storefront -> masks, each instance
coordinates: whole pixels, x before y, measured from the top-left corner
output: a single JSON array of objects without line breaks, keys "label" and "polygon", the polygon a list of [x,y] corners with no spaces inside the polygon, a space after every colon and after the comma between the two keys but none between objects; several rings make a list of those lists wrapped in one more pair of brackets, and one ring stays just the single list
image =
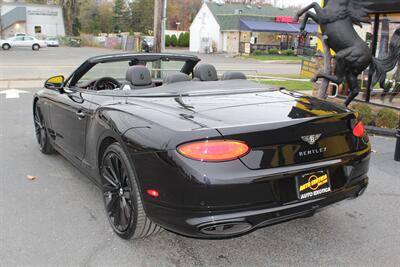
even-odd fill
[{"label": "storefront", "polygon": [[[379,49],[388,49],[388,43],[392,38],[394,31],[400,27],[400,0],[371,0],[372,3],[369,7],[370,12],[373,19],[371,47],[372,53],[377,57],[384,55],[386,51],[379,51]],[[372,74],[367,75],[368,79],[364,101],[382,105],[386,105],[400,109],[400,58],[399,62],[394,70],[387,75],[387,88],[385,89],[373,87],[371,86]],[[382,43],[382,40],[386,40],[386,43]]]},{"label": "storefront", "polygon": [[241,53],[244,53],[243,47],[246,43],[251,42],[251,51],[265,51],[271,49],[276,49],[283,50],[290,49],[294,50],[299,48],[315,46],[315,35],[318,30],[318,25],[309,23],[305,30],[311,34],[305,37],[300,34],[300,24],[287,19],[290,17],[276,17],[274,21],[264,21],[240,20],[240,24],[241,36],[240,40],[241,44]]}]

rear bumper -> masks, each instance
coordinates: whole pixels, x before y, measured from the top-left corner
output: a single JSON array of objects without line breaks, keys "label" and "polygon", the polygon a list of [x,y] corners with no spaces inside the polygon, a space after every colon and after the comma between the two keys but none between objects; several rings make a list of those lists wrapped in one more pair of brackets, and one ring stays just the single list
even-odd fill
[{"label": "rear bumper", "polygon": [[368,177],[364,175],[352,180],[351,184],[323,196],[305,201],[296,201],[282,205],[259,206],[251,208],[225,211],[218,210],[194,211],[171,208],[152,203],[146,203],[146,209],[152,220],[156,223],[169,230],[182,235],[196,238],[213,239],[227,238],[246,234],[256,229],[270,225],[312,215],[322,208],[346,199],[356,198],[364,192],[368,185]]}]

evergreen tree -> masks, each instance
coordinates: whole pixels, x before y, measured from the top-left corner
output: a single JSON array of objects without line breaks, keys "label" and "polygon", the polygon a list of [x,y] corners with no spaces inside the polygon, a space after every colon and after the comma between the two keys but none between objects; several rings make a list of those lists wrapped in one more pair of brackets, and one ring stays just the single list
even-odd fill
[{"label": "evergreen tree", "polygon": [[112,27],[114,32],[118,33],[119,32],[123,32],[128,30],[127,28],[127,24],[126,22],[128,18],[127,13],[127,8],[125,4],[125,0],[115,0],[115,3],[113,9]]},{"label": "evergreen tree", "polygon": [[180,33],[178,40],[178,46],[183,47],[184,47],[184,41],[185,43],[184,37],[185,39],[184,33]]},{"label": "evergreen tree", "polygon": [[153,31],[154,15],[154,0],[134,0],[130,5],[131,13],[130,26],[130,30],[134,32],[141,32],[147,34]]},{"label": "evergreen tree", "polygon": [[185,33],[184,34],[184,41],[183,46],[185,47],[189,47],[190,41],[190,34],[191,33],[187,32]]},{"label": "evergreen tree", "polygon": [[171,46],[176,47],[178,44],[178,40],[175,34],[174,33],[171,37]]},{"label": "evergreen tree", "polygon": [[171,36],[170,35],[166,35],[165,38],[165,47],[169,47],[171,44]]}]

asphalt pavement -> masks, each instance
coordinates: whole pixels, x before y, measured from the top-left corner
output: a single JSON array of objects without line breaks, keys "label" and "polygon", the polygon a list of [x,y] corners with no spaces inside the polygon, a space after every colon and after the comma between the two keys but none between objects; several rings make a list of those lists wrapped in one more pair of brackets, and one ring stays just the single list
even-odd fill
[{"label": "asphalt pavement", "polygon": [[[393,161],[395,139],[372,137],[373,149],[370,174],[370,187],[360,199],[342,202],[318,213],[312,218],[301,219],[261,229],[243,237],[216,241],[188,239],[166,231],[156,236],[139,241],[124,241],[113,233],[106,218],[100,190],[60,155],[47,156],[40,153],[35,139],[32,118],[32,100],[34,89],[28,90],[18,98],[7,98],[0,88],[0,266],[278,266],[398,266],[400,259],[400,175],[400,163]],[[37,178],[33,180],[27,179],[28,174]]]},{"label": "asphalt pavement", "polygon": [[[88,58],[93,56],[114,53],[119,53],[124,51],[97,48],[83,47],[82,48],[64,47],[49,47],[36,51],[26,48],[17,48],[6,51],[0,49],[0,88],[6,88],[8,85],[7,81],[18,81],[17,86],[22,86],[26,84],[20,81],[31,81],[32,87],[36,87],[36,81],[42,82],[48,78],[57,75],[69,76],[74,70]],[[204,55],[198,54],[202,61],[210,64],[214,64],[221,73],[228,70],[239,70],[251,75],[262,74],[266,74],[270,75],[277,74],[299,74],[300,70],[300,63],[288,64],[280,62],[261,62],[237,58],[222,54]],[[166,52],[181,53],[190,53],[185,50],[170,50]]]}]

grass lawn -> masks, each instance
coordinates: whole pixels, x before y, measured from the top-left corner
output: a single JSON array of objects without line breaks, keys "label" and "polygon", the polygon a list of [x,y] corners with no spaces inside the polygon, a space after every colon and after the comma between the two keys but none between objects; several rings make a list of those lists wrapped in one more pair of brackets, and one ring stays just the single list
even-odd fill
[{"label": "grass lawn", "polygon": [[303,77],[298,74],[264,74],[266,75],[262,74],[260,74],[258,75],[265,76],[281,78],[299,79],[308,79],[304,77]]},{"label": "grass lawn", "polygon": [[313,84],[310,82],[290,81],[283,81],[265,80],[261,80],[260,82],[263,84],[270,85],[278,87],[284,87],[288,89],[289,90],[305,91],[309,91],[313,90]]},{"label": "grass lawn", "polygon": [[302,58],[297,56],[277,55],[251,55],[247,56],[242,56],[242,58],[248,59],[252,59],[262,61],[296,61],[301,62],[302,60]]}]

